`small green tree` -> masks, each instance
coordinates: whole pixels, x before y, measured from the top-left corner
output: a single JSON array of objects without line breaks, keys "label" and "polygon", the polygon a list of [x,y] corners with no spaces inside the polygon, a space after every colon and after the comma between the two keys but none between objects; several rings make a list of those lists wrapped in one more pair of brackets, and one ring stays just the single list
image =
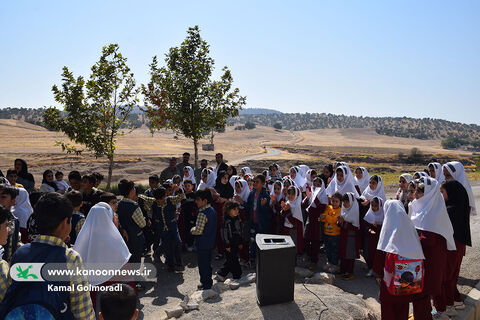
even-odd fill
[{"label": "small green tree", "polygon": [[[127,123],[127,119],[134,106],[138,101],[136,97],[138,93],[134,77],[126,63],[127,59],[120,53],[118,44],[111,44],[102,48],[102,54],[99,60],[91,69],[90,79],[86,82],[82,76],[75,78],[66,66],[63,70],[62,77],[63,83],[60,89],[55,84],[52,88],[55,99],[63,107],[64,113],[53,107],[48,108],[45,112],[43,121],[46,126],[57,131],[62,131],[72,142],[57,141],[56,144],[61,146],[64,152],[79,154],[85,150],[90,151],[97,157],[107,156],[109,164],[106,190],[110,190],[110,186],[113,168],[117,137],[125,133],[120,128]],[[79,149],[80,144],[85,149]]]},{"label": "small green tree", "polygon": [[188,28],[187,36],[180,46],[170,48],[165,58],[166,67],[159,67],[156,55],[150,65],[150,82],[146,85],[142,85],[142,92],[145,96],[145,112],[150,121],[150,128],[152,132],[165,128],[169,128],[193,141],[195,156],[195,168],[198,168],[198,144],[200,139],[204,137],[205,133],[210,134],[214,131],[219,131],[224,128],[228,118],[238,116],[238,110],[246,103],[246,98],[239,95],[239,88],[232,89],[233,78],[227,67],[222,68],[223,73],[219,81],[212,81],[211,77],[214,67],[214,61],[209,55],[209,45],[201,38],[199,27]]}]

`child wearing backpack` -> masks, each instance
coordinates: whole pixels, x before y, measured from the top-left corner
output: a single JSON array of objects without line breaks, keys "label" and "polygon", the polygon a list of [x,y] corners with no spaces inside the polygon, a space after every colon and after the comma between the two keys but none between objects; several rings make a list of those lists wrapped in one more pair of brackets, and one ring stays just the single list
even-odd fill
[{"label": "child wearing backpack", "polygon": [[[80,290],[78,289],[88,287],[88,280],[74,272],[69,281],[65,282],[54,282],[50,281],[30,282],[12,280],[0,308],[0,318],[4,319],[11,312],[25,312],[31,309],[32,303],[45,312],[50,312],[53,318],[58,319],[61,314],[63,319],[96,319],[88,290]],[[29,263],[55,263],[66,264],[67,269],[84,271],[82,259],[76,251],[68,248],[64,241],[69,235],[71,227],[71,220],[73,209],[71,202],[65,197],[57,193],[47,193],[38,202],[35,209],[36,223],[40,234],[32,242],[17,249],[12,258],[11,265],[18,263],[28,266]],[[26,268],[27,276],[41,277],[40,273]],[[49,291],[49,287],[60,289],[65,286],[72,288],[72,291]]]},{"label": "child wearing backpack", "polygon": [[387,200],[384,207],[384,219],[379,238],[373,271],[378,275],[377,280],[380,286],[381,319],[404,320],[409,319],[409,303],[414,301],[414,319],[432,319],[426,304],[430,304],[429,296],[422,293],[423,287],[424,269],[423,264],[424,254],[415,228],[405,211],[403,203],[398,200]]},{"label": "child wearing backpack", "polygon": [[8,217],[10,213],[4,206],[0,204],[0,302],[4,298],[9,282],[9,267],[8,262],[2,259],[3,252],[3,248],[2,246],[6,244],[9,231],[8,222]]},{"label": "child wearing backpack", "polygon": [[77,237],[85,221],[84,215],[80,211],[81,206],[82,208],[83,202],[82,204],[83,199],[82,195],[79,191],[71,190],[64,195],[72,202],[73,210],[71,228],[68,244],[72,246],[74,245]]},{"label": "child wearing backpack", "polygon": [[195,245],[197,251],[198,267],[201,283],[196,287],[200,290],[204,290],[211,289],[213,283],[212,278],[212,267],[211,265],[212,251],[214,247],[217,227],[217,214],[211,206],[212,198],[211,192],[208,190],[200,190],[196,192],[196,204],[199,209],[199,212],[197,217],[196,224],[191,230],[192,235],[196,236]]}]

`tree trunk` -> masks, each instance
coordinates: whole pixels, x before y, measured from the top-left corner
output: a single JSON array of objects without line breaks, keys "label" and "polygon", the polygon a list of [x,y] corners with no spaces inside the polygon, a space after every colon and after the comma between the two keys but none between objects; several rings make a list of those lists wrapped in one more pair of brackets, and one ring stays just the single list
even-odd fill
[{"label": "tree trunk", "polygon": [[193,140],[194,146],[194,164],[196,170],[198,167],[198,141],[195,137]]},{"label": "tree trunk", "polygon": [[111,185],[111,181],[113,168],[114,162],[114,156],[112,155],[110,156],[108,156],[109,164],[108,173],[107,182],[106,191],[110,191]]}]

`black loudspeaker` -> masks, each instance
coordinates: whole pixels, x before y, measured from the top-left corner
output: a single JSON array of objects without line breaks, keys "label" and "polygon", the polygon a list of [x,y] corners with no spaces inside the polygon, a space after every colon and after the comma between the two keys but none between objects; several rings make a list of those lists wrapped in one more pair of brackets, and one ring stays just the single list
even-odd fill
[{"label": "black loudspeaker", "polygon": [[290,236],[263,234],[256,234],[256,283],[257,303],[261,306],[289,302],[294,301],[294,285],[295,275],[296,247]]}]

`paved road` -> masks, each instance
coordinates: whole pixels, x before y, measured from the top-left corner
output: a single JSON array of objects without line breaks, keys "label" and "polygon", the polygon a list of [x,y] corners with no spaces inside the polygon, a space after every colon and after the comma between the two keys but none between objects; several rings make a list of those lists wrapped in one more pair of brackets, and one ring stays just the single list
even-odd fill
[{"label": "paved road", "polygon": [[237,165],[243,162],[251,160],[267,158],[267,157],[271,157],[280,155],[281,153],[280,151],[275,149],[269,148],[265,148],[267,152],[256,154],[238,159],[229,162],[228,164],[235,165]]}]

